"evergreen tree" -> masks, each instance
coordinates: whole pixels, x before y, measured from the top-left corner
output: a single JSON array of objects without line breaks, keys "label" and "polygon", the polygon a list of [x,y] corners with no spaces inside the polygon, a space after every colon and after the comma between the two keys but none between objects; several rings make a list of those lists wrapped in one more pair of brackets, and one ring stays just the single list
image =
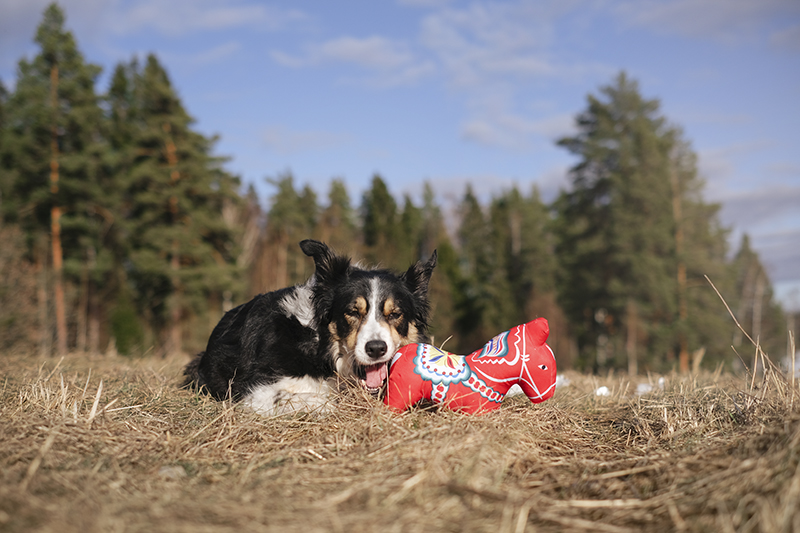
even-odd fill
[{"label": "evergreen tree", "polygon": [[460,221],[457,234],[459,248],[460,266],[454,293],[456,310],[456,325],[462,345],[474,350],[492,336],[491,331],[495,331],[487,319],[487,310],[492,304],[489,284],[493,274],[492,241],[491,229],[481,206],[469,184],[459,208]]},{"label": "evergreen tree", "polygon": [[5,197],[9,192],[11,187],[10,178],[10,170],[9,163],[6,159],[8,155],[4,149],[8,132],[6,116],[6,108],[9,95],[7,89],[0,78],[0,226],[2,226],[5,212],[4,203]]},{"label": "evergreen tree", "polygon": [[[731,297],[728,301],[740,324],[754,341],[758,341],[765,353],[777,355],[783,351],[783,338],[785,334],[785,318],[781,307],[775,302],[773,290],[768,275],[755,251],[751,248],[749,236],[745,233],[742,237],[739,249],[732,263],[734,285]],[[732,345],[740,354],[751,352],[752,347],[738,328],[733,327]]]},{"label": "evergreen tree", "polygon": [[[1,78],[0,81],[0,154],[2,153],[3,139],[5,135],[6,127],[6,107],[9,94]],[[2,181],[0,181],[0,186],[2,186]],[[1,208],[0,213],[2,213]]]},{"label": "evergreen tree", "polygon": [[496,295],[492,298],[495,302],[496,312],[501,321],[495,326],[504,329],[540,316],[546,312],[555,313],[546,296],[553,294],[555,287],[555,260],[552,248],[552,240],[549,227],[550,221],[548,210],[541,200],[538,190],[534,187],[529,198],[524,198],[516,187],[493,199],[490,208],[493,248],[492,257],[495,262],[495,273],[501,277],[491,284]]},{"label": "evergreen tree", "polygon": [[[57,349],[61,354],[67,351],[67,325],[64,289],[64,270],[74,275],[85,255],[87,244],[98,240],[98,231],[103,225],[101,212],[100,157],[103,151],[102,114],[93,86],[101,68],[85,62],[72,34],[64,29],[64,13],[56,3],[46,8],[35,38],[41,52],[30,62],[24,59],[19,62],[17,86],[7,105],[8,131],[2,148],[4,215],[7,219],[20,223],[27,235],[29,244],[38,241],[43,234],[49,234],[53,272]],[[35,259],[40,266],[45,262],[41,253]]]},{"label": "evergreen tree", "polygon": [[395,246],[397,251],[396,268],[403,268],[403,266],[417,261],[422,257],[421,252],[423,225],[424,223],[422,210],[414,204],[410,196],[406,194],[404,197],[404,205],[399,217],[399,231],[396,232],[396,237]]},{"label": "evergreen tree", "polygon": [[678,314],[675,328],[678,344],[678,362],[684,371],[690,364],[698,366],[705,355],[706,362],[717,363],[726,359],[730,360],[730,340],[727,334],[731,325],[731,319],[724,306],[706,280],[706,275],[724,295],[733,293],[733,281],[728,263],[728,230],[722,226],[719,220],[720,205],[715,203],[709,204],[702,197],[704,183],[697,175],[696,156],[678,128],[674,128],[675,144],[671,152],[671,175],[673,191],[673,211],[675,222],[677,301]]},{"label": "evergreen tree", "polygon": [[[583,364],[596,369],[608,365],[621,365],[626,359],[635,371],[639,348],[643,348],[649,363],[660,367],[673,360],[676,352],[681,352],[681,370],[688,370],[688,356],[684,357],[690,334],[689,312],[680,312],[679,295],[687,309],[690,303],[683,283],[703,234],[724,249],[724,234],[714,229],[717,225],[714,208],[708,209],[698,195],[691,197],[685,192],[702,189],[693,166],[686,163],[686,143],[681,139],[680,132],[659,115],[659,101],[642,99],[637,83],[621,73],[612,85],[600,89],[605,100],[589,95],[587,109],[577,117],[578,135],[560,140],[559,144],[581,158],[571,171],[572,189],[562,193],[555,203],[556,213],[557,250],[561,264],[559,282],[560,301],[577,334]],[[678,205],[690,206],[695,218],[689,221]]]},{"label": "evergreen tree", "polygon": [[125,85],[118,67],[112,82],[117,114],[126,108],[127,119],[132,125],[129,143],[125,143],[125,134],[117,141],[127,145],[127,152],[120,160],[129,167],[125,182],[126,214],[126,234],[130,242],[131,276],[136,285],[139,300],[154,327],[165,322],[169,325],[166,352],[182,352],[182,322],[191,312],[203,309],[209,295],[236,288],[237,231],[222,215],[227,203],[241,201],[236,192],[240,182],[221,169],[223,159],[210,155],[215,138],[210,139],[192,130],[193,120],[184,109],[165,71],[154,55],[149,55],[142,71],[131,68]]},{"label": "evergreen tree", "polygon": [[363,235],[365,247],[365,256],[371,263],[380,263],[386,267],[397,267],[398,257],[396,246],[398,240],[397,219],[397,205],[395,200],[382,177],[376,174],[373,178],[371,188],[364,193],[361,209],[363,224]]},{"label": "evergreen tree", "polygon": [[328,199],[328,205],[322,213],[320,223],[321,240],[327,243],[333,248],[343,254],[359,255],[358,243],[359,238],[355,211],[352,207],[349,195],[343,181],[334,178],[331,183]]},{"label": "evergreen tree", "polygon": [[489,252],[485,261],[487,261],[486,277],[486,313],[484,319],[488,328],[498,331],[503,331],[523,322],[524,314],[521,304],[524,296],[513,293],[514,286],[523,271],[520,262],[521,245],[522,199],[517,189],[515,188],[508,192],[492,199],[489,205],[488,220],[490,236],[488,242]]},{"label": "evergreen tree", "polygon": [[311,267],[307,259],[298,246],[299,241],[315,236],[320,211],[316,199],[316,195],[310,187],[306,186],[300,195],[296,190],[293,177],[289,172],[277,178],[267,180],[278,189],[271,199],[271,207],[267,214],[267,222],[259,268],[269,273],[265,280],[265,290],[273,290],[304,281],[311,273]]},{"label": "evergreen tree", "polygon": [[436,267],[429,286],[429,297],[432,307],[431,333],[434,341],[440,344],[450,337],[456,338],[448,343],[448,349],[459,353],[461,339],[457,337],[456,314],[453,289],[458,286],[458,258],[447,231],[440,207],[436,203],[435,195],[430,183],[426,182],[423,188],[423,203],[420,209],[421,225],[418,238],[419,260],[427,261],[436,249],[438,255]]}]

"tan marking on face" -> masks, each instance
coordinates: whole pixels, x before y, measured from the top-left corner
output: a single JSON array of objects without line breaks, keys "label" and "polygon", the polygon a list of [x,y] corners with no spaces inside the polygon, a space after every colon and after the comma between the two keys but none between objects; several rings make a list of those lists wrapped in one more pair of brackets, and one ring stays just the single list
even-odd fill
[{"label": "tan marking on face", "polygon": [[332,337],[333,347],[333,356],[336,369],[340,379],[353,379],[352,368],[352,356],[354,348],[354,344],[352,341],[353,334],[349,335],[347,338],[343,339],[338,335],[338,326],[333,322],[327,325]]},{"label": "tan marking on face", "polygon": [[407,343],[420,342],[420,337],[418,328],[412,323],[410,323],[408,329],[408,339]]},{"label": "tan marking on face", "polygon": [[344,338],[338,337],[337,340],[343,344],[348,352],[355,349],[356,338],[360,325],[366,315],[367,309],[367,300],[359,295],[348,307],[345,313],[345,318],[350,326],[350,333]]},{"label": "tan marking on face", "polygon": [[388,319],[394,313],[398,314],[402,314],[400,310],[397,306],[393,298],[390,297],[384,302],[383,307],[383,315]]},{"label": "tan marking on face", "polygon": [[353,328],[348,336],[339,341],[345,346],[348,353],[351,353],[355,351],[358,335],[358,329]]},{"label": "tan marking on face", "polygon": [[337,339],[345,348],[345,352],[352,353],[355,349],[359,330],[368,310],[368,301],[362,296],[358,296],[351,304],[348,308],[345,317],[350,325],[350,332],[346,337]]},{"label": "tan marking on face", "polygon": [[367,306],[368,304],[366,299],[362,296],[358,296],[354,303],[355,308],[362,317],[366,314],[367,310]]},{"label": "tan marking on face", "polygon": [[391,337],[393,342],[397,349],[401,347],[416,341],[417,335],[417,328],[413,324],[409,324],[409,331],[407,336],[403,336],[397,331],[404,317],[401,309],[393,298],[388,298],[383,305],[383,315],[389,327]]},{"label": "tan marking on face", "polygon": [[392,328],[393,336],[398,347],[398,349],[409,344],[417,342],[421,342],[418,335],[418,330],[413,324],[409,324],[408,329],[408,337],[403,337],[399,335],[394,328]]}]

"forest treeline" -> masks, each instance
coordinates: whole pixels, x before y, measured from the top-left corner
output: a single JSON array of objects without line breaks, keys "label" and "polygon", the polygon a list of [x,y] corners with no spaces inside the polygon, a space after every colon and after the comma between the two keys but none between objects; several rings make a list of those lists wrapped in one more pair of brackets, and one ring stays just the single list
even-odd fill
[{"label": "forest treeline", "polygon": [[154,54],[117,65],[104,92],[96,87],[101,68],[86,61],[64,23],[64,12],[55,3],[47,8],[35,37],[39,52],[34,58],[20,60],[13,92],[0,87],[0,329],[0,348],[56,353],[117,351],[130,354],[200,351],[221,313],[258,293],[304,281],[314,268],[296,244],[304,238],[317,238],[356,258],[400,270],[438,250],[439,263],[431,284],[434,340],[453,352],[469,352],[498,332],[541,315],[551,320],[551,341],[561,365],[597,371],[613,367],[638,372],[730,362],[743,340],[705,276],[711,278],[749,333],[775,354],[784,350],[785,322],[765,271],[746,237],[731,258],[717,205],[705,201],[694,154],[682,131],[660,113],[659,102],[640,95],[638,84],[623,73],[587,99],[587,107],[576,115],[576,135],[557,141],[579,161],[569,172],[569,186],[551,203],[544,202],[536,188],[506,190],[483,202],[467,187],[453,217],[445,215],[430,184],[426,184],[420,201],[392,196],[389,179],[376,175],[361,198],[353,200],[343,181],[333,178],[323,200],[309,186],[299,187],[289,173],[269,179],[275,192],[263,206],[252,187],[245,188],[213,152],[215,140],[196,131],[163,66]]}]

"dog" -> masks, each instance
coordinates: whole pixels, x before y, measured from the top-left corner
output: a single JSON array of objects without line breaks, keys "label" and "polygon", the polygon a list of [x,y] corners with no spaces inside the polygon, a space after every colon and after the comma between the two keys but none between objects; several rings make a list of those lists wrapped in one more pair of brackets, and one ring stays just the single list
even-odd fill
[{"label": "dog", "polygon": [[205,351],[200,353],[185,367],[183,387],[204,391],[219,400],[231,398],[266,416],[329,408],[332,393],[351,383],[359,384],[373,396],[378,396],[387,379],[387,364],[399,348],[410,343],[428,342],[428,325],[430,306],[427,294],[430,279],[437,260],[436,250],[426,262],[417,262],[400,275],[385,269],[368,269],[351,263],[350,258],[338,255],[325,244],[314,240],[305,240],[300,243],[301,250],[315,261],[315,273],[305,283],[259,295],[226,313],[212,332]]}]

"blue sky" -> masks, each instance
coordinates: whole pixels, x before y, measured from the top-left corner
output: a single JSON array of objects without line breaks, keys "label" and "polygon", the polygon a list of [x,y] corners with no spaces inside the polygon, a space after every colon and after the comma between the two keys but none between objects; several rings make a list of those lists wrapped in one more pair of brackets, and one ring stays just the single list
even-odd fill
[{"label": "blue sky", "polygon": [[[298,185],[310,184],[324,199],[331,177],[343,178],[356,205],[374,173],[380,172],[396,195],[419,196],[424,182],[430,180],[445,206],[460,199],[468,182],[485,198],[517,184],[525,192],[536,183],[548,201],[566,184],[566,171],[575,161],[552,141],[572,131],[573,118],[586,106],[586,95],[607,84],[622,68],[639,81],[644,97],[661,99],[664,116],[683,128],[699,157],[699,170],[707,183],[705,198],[723,203],[722,220],[731,229],[734,248],[746,231],[767,267],[781,299],[789,307],[800,308],[800,4],[795,0],[548,0],[525,1],[371,0],[352,1],[158,0],[64,0],[67,22],[87,59],[104,67],[99,89],[104,90],[114,64],[153,51],[159,56],[201,132],[221,135],[216,151],[232,158],[227,168],[255,186],[265,200],[273,191],[263,178],[291,170]],[[17,60],[34,53],[33,36],[46,0],[0,0],[0,79],[13,87]]]}]

